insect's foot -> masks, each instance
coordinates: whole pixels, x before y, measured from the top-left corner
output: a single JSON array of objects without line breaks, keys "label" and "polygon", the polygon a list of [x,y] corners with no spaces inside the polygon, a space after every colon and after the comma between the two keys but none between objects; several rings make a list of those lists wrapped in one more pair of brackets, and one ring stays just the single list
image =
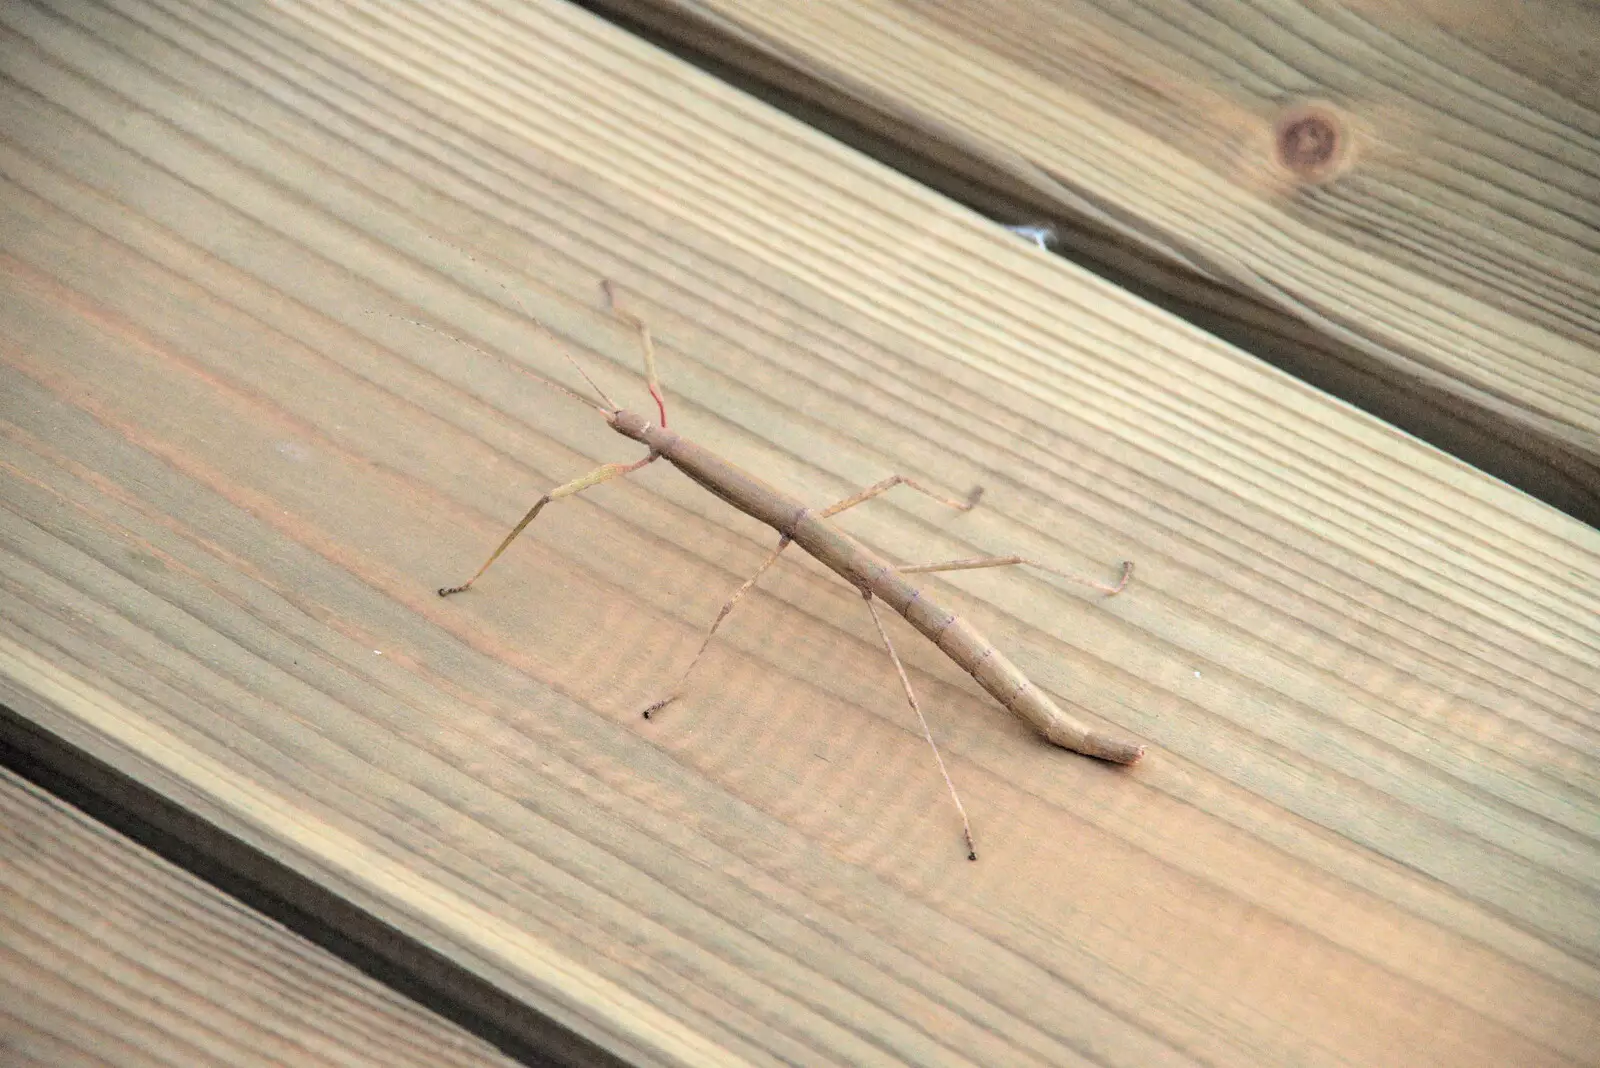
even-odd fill
[{"label": "insect's foot", "polygon": [[983,485],[976,485],[969,493],[963,511],[969,511],[977,506],[985,491]]},{"label": "insect's foot", "polygon": [[644,719],[651,719],[654,713],[664,708],[677,699],[679,695],[674,694],[666,698],[657,701],[646,707],[641,714]]},{"label": "insect's foot", "polygon": [[445,597],[465,591],[471,586],[470,582],[459,586],[439,588],[437,592],[440,597]]},{"label": "insect's foot", "polygon": [[1116,585],[1111,587],[1101,586],[1106,590],[1107,596],[1114,596],[1122,591],[1128,585],[1134,570],[1134,565],[1132,561],[1123,561],[1121,565],[1121,575]]}]

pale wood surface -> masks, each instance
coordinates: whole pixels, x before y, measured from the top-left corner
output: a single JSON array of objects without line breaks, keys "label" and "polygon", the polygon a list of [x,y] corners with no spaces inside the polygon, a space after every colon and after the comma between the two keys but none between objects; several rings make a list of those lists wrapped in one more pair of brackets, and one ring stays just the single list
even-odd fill
[{"label": "pale wood surface", "polygon": [[[597,6],[631,17],[809,105],[901,165],[989,212],[1016,221],[1052,221],[1070,253],[1153,294],[1187,317],[1289,370],[1600,526],[1600,85],[1600,6],[1557,0],[1403,3],[1396,0],[1128,5],[1117,0],[846,0],[777,4],[755,0],[596,0]],[[1275,126],[1306,101],[1320,101],[1344,128],[1348,151],[1327,182],[1302,179],[1280,162]]]},{"label": "pale wood surface", "polygon": [[[521,999],[642,1063],[1061,1064],[1595,1064],[1600,1046],[1599,535],[1122,294],[583,13],[554,3],[525,5],[62,3],[0,8],[1,234],[0,699]],[[1054,579],[997,570],[936,579],[939,590],[1069,709],[1150,743],[1144,764],[1117,770],[1045,746],[897,621],[895,631],[974,819],[984,859],[967,863],[947,803],[857,594],[811,564],[780,565],[729,621],[685,701],[648,726],[635,715],[684,665],[717,607],[771,545],[771,535],[661,465],[553,508],[472,594],[440,601],[545,487],[638,451],[586,410],[519,377],[517,363],[573,381],[556,345],[524,318],[511,289],[617,392],[642,402],[633,336],[599,309],[599,279],[613,277],[655,326],[676,426],[806,499],[828,503],[895,470],[988,497],[970,516],[897,496],[850,512],[847,528],[906,561],[1015,550],[1107,576],[1136,559],[1134,587],[1103,604]],[[408,325],[420,317],[502,354],[490,359]]]},{"label": "pale wood surface", "polygon": [[87,1065],[412,1065],[509,1068],[514,1063],[491,1047],[124,838],[6,770],[0,770],[0,1022],[0,1062],[9,1067]]}]

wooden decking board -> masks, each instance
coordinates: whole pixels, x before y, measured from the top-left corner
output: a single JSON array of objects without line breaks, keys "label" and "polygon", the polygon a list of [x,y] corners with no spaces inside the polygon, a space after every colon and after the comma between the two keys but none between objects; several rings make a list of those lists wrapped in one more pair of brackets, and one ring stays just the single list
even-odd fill
[{"label": "wooden decking board", "polygon": [[507,1065],[513,1062],[314,947],[11,774],[0,770],[0,878],[8,905],[0,917],[0,983],[5,992],[0,1038],[7,1064],[278,1064],[289,1063]]},{"label": "wooden decking board", "polygon": [[[0,23],[0,669],[35,721],[500,989],[630,1058],[661,1063],[1593,1063],[1599,984],[1595,758],[1600,535],[1097,280],[580,11],[564,6],[63,2],[6,7]],[[647,726],[636,715],[688,660],[719,604],[765,554],[773,536],[660,465],[551,508],[469,595],[440,601],[544,488],[636,451],[580,406],[531,384],[518,368],[577,382],[539,318],[618,396],[641,400],[635,339],[600,306],[602,276],[654,325],[674,425],[804,498],[826,503],[897,470],[986,501],[965,517],[892,495],[845,516],[848,528],[901,560],[1019,551],[1100,576],[1136,559],[1135,586],[1112,602],[1024,571],[957,573],[932,584],[1063,703],[1151,743],[1145,764],[1120,772],[1045,746],[904,627],[893,631],[976,822],[982,861],[965,862],[951,812],[857,593],[806,561],[785,561],[728,621],[681,703]],[[417,318],[489,350],[476,353],[405,321]]]},{"label": "wooden decking board", "polygon": [[[1591,522],[1600,517],[1594,373],[1596,280],[1600,275],[1600,115],[1566,63],[1600,38],[1593,10],[1559,2],[1526,4],[1509,14],[1493,5],[1306,4],[1130,7],[1092,2],[765,4],[598,0],[588,5],[649,33],[895,166],[1002,220],[1053,224],[1067,254],[1278,365]],[[1274,160],[1274,121],[1305,102],[1331,109],[1346,127],[1350,163],[1328,186],[1298,180]]]}]

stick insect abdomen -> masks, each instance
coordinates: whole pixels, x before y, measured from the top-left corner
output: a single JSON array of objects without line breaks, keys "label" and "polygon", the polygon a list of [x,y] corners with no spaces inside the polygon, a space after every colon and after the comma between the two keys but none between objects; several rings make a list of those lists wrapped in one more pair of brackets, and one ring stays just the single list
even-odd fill
[{"label": "stick insect abdomen", "polygon": [[644,444],[719,498],[770,526],[866,594],[880,598],[940,648],[1005,707],[1035,727],[1050,743],[1116,763],[1134,763],[1144,754],[1142,746],[1101,735],[1064,713],[1017,668],[970,624],[941,607],[874,551],[792,498],[707,449],[632,412],[618,411],[608,417],[614,430]]},{"label": "stick insect abdomen", "polygon": [[938,604],[890,565],[880,561],[881,570],[870,577],[872,590],[971,676],[1002,705],[1036,728],[1051,743],[1088,755],[1122,764],[1134,763],[1143,756],[1144,747],[1102,735],[1061,711],[1045,693],[968,622]]}]

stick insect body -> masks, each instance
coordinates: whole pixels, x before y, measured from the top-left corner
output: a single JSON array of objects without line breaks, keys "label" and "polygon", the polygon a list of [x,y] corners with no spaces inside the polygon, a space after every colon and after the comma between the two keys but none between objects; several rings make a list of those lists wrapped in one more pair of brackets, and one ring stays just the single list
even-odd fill
[{"label": "stick insect body", "polygon": [[644,322],[617,307],[609,284],[605,293],[615,313],[638,329],[645,353],[648,384],[660,417],[655,421],[616,405],[578,368],[609,406],[604,408],[552,381],[541,381],[599,410],[614,431],[648,447],[647,457],[630,464],[610,463],[547,493],[536,503],[471,579],[459,586],[439,589],[440,597],[458,593],[470,587],[548,503],[664,459],[720,499],[777,531],[780,542],[758,569],[725,603],[675,691],[642,711],[646,719],[682,695],[683,684],[722,620],[792,542],[857,588],[866,601],[962,819],[970,859],[976,859],[970,824],[899,658],[876,610],[875,599],[886,603],[967,672],[1001,704],[1032,725],[1053,744],[1113,763],[1132,764],[1144,754],[1144,746],[1099,732],[1062,711],[1009,660],[960,616],[942,607],[905,576],[915,573],[1023,564],[1040,567],[1115,595],[1126,585],[1133,566],[1124,562],[1120,581],[1113,586],[1071,576],[1039,562],[1015,556],[984,557],[913,566],[894,565],[828,521],[830,517],[898,485],[905,485],[964,512],[975,506],[982,489],[975,490],[965,502],[948,499],[898,474],[820,511],[813,509],[666,426],[665,404],[656,374],[652,339]]}]

